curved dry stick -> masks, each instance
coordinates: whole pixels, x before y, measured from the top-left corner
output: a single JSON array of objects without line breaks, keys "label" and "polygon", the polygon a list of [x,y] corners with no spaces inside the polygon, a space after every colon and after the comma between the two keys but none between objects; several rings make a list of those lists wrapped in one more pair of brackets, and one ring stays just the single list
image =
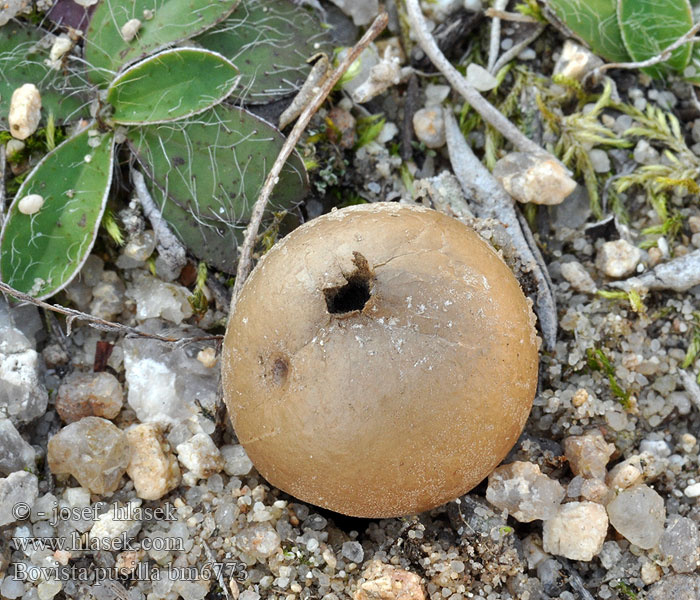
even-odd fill
[{"label": "curved dry stick", "polygon": [[233,292],[231,307],[232,313],[243,285],[251,269],[253,249],[262,218],[271,194],[278,180],[284,165],[311,119],[341,77],[369,44],[381,33],[388,23],[388,16],[386,12],[382,12],[376,18],[364,35],[348,53],[343,61],[328,77],[297,120],[294,127],[287,138],[265,181],[252,212],[250,221],[245,233],[244,240],[241,247]]},{"label": "curved dry stick", "polygon": [[543,336],[545,347],[550,350],[555,347],[557,332],[557,315],[555,299],[544,261],[528,229],[522,227],[512,198],[473,153],[466,142],[454,116],[446,107],[444,111],[447,146],[453,170],[466,196],[471,200],[470,206],[478,218],[493,218],[501,222],[506,228],[512,242],[514,252],[522,263],[525,270],[531,273],[535,280],[537,292],[535,306]]},{"label": "curved dry stick", "polygon": [[[491,73],[495,73],[494,66],[498,59],[498,55],[501,41],[500,37],[501,27],[501,19],[497,14],[492,17],[489,47],[489,53],[488,57],[487,70]],[[493,7],[496,11],[504,11],[508,3],[508,0],[494,0]]]},{"label": "curved dry stick", "polygon": [[174,272],[179,273],[187,262],[185,248],[170,230],[160,210],[156,205],[148,191],[143,174],[134,167],[131,168],[131,177],[137,197],[142,207],[144,215],[150,222],[155,233],[159,255],[166,265]]},{"label": "curved dry stick", "polygon": [[531,34],[502,54],[496,62],[491,72],[495,75],[508,63],[517,56],[528,46],[540,36],[547,26],[543,25],[539,25]]},{"label": "curved dry stick", "polygon": [[422,49],[450,83],[481,116],[484,120],[490,124],[515,146],[518,150],[554,158],[537,144],[528,138],[499,111],[491,104],[474,88],[465,79],[454,67],[439,49],[427,26],[417,0],[405,0],[410,25]]},{"label": "curved dry stick", "polygon": [[69,336],[73,320],[86,321],[91,327],[103,331],[109,331],[124,334],[128,337],[141,337],[169,343],[182,344],[191,342],[212,340],[219,341],[224,337],[220,335],[193,337],[170,337],[141,331],[136,328],[118,323],[105,320],[98,317],[56,304],[50,304],[19,291],[0,281],[0,293],[4,293],[21,301],[67,316],[67,327]]},{"label": "curved dry stick", "polygon": [[696,23],[689,31],[664,49],[657,55],[643,61],[616,63],[607,63],[593,70],[592,73],[599,74],[607,70],[619,68],[622,69],[637,69],[655,65],[666,61],[670,58],[673,51],[685,44],[700,41],[699,39],[693,37],[700,29],[700,23]]}]

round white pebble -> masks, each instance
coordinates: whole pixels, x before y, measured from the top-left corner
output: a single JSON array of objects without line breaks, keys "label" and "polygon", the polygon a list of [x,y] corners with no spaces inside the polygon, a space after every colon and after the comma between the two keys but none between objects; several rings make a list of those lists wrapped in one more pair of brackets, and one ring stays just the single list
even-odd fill
[{"label": "round white pebble", "polygon": [[690,498],[694,498],[700,496],[700,483],[695,483],[685,488],[684,493],[686,497]]},{"label": "round white pebble", "polygon": [[23,197],[18,204],[18,209],[20,213],[27,215],[32,215],[37,213],[42,207],[44,203],[44,199],[41,195],[35,194],[31,194]]}]

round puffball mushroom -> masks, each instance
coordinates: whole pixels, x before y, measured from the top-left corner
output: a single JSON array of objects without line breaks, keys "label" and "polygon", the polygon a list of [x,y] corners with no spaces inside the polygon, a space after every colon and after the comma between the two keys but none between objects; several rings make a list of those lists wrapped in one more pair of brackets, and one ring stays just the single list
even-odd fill
[{"label": "round puffball mushroom", "polygon": [[224,396],[237,435],[259,472],[273,485],[306,502],[352,516],[378,518],[417,513],[448,502],[473,488],[500,463],[520,435],[529,414],[537,383],[538,345],[532,310],[510,270],[490,246],[462,222],[432,210],[389,203],[377,203],[338,210],[308,222],[291,233],[264,256],[246,282],[232,312],[225,337],[222,361]]}]

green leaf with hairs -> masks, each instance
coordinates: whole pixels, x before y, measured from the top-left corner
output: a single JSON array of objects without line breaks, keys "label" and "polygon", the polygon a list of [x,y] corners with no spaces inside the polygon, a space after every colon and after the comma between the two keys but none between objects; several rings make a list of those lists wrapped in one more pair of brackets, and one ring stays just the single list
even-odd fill
[{"label": "green leaf with hairs", "polygon": [[163,51],[129,68],[113,81],[107,92],[107,100],[114,108],[112,119],[115,123],[130,125],[164,123],[196,115],[219,103],[231,93],[238,80],[238,71],[232,63],[219,54],[205,49],[179,48]]},{"label": "green leaf with hairs", "polygon": [[[691,6],[688,0],[665,0],[661,3],[656,0],[618,0],[618,19],[623,41],[628,52],[634,61],[643,61],[657,56],[665,49],[688,32],[693,25]],[[682,72],[690,61],[692,44],[686,44],[673,51],[667,62],[642,69],[653,77],[659,77],[668,72],[670,68]]]},{"label": "green leaf with hairs", "polygon": [[240,5],[226,21],[196,38],[196,42],[206,48],[219,52],[230,59],[241,70],[242,80],[234,94],[248,103],[266,103],[297,92],[309,73],[311,67],[306,61],[312,56],[320,52],[332,53],[330,36],[313,13],[287,0],[242,0]]},{"label": "green leaf with hairs", "polygon": [[577,37],[583,41],[597,54],[608,61],[617,62],[626,62],[631,59],[622,40],[617,15],[617,0],[546,0],[546,5],[565,26]]},{"label": "green leaf with hairs", "polygon": [[[128,143],[151,181],[150,189],[165,218],[173,230],[196,257],[221,270],[231,273],[235,271],[237,257],[236,249],[264,181],[284,142],[282,134],[272,126],[243,109],[220,105],[200,116],[197,120],[135,128],[128,133]],[[268,205],[268,213],[292,208],[302,200],[308,189],[307,173],[299,156],[294,152],[284,168]]]},{"label": "green leaf with hairs", "polygon": [[88,102],[81,92],[87,89],[80,90],[78,76],[67,76],[60,70],[52,69],[43,62],[49,59],[49,48],[39,47],[38,42],[44,37],[45,32],[35,27],[12,21],[0,28],[0,130],[9,130],[8,117],[12,94],[14,90],[27,83],[33,83],[39,90],[42,100],[42,118],[44,123],[48,114],[52,113],[57,121],[62,123],[70,119],[86,115]]},{"label": "green leaf with hairs", "polygon": [[[120,0],[100,0],[95,9],[85,36],[85,58],[90,67],[89,76],[94,85],[105,86],[113,79],[116,73],[125,66],[176,43],[200,34],[228,17],[236,7],[239,0],[133,0],[126,2]],[[133,19],[137,19],[142,23],[134,38],[127,42],[120,33],[125,24]]]},{"label": "green leaf with hairs", "polygon": [[[113,134],[100,134],[92,125],[61,144],[40,161],[22,184],[11,205],[0,236],[0,279],[12,287],[39,298],[47,298],[64,288],[79,271],[93,246],[105,207],[112,178]],[[29,195],[40,195],[44,203],[35,214],[25,214],[19,210],[20,202]]]}]

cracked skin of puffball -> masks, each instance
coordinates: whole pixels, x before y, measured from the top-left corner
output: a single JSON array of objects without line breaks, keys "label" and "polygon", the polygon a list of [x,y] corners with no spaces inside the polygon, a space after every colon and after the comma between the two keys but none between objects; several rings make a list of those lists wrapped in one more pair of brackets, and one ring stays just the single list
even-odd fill
[{"label": "cracked skin of puffball", "polygon": [[[494,250],[466,225],[435,210],[376,202],[335,211],[301,226],[269,251],[249,277],[232,313],[224,343],[222,370],[225,400],[237,434],[257,469],[271,484],[307,502],[352,516],[387,517],[420,512],[447,502],[474,487],[500,463],[519,436],[528,417],[537,382],[538,346],[532,310],[512,273]],[[350,281],[365,282],[370,296],[356,300],[360,309],[335,313],[327,298]]]}]

